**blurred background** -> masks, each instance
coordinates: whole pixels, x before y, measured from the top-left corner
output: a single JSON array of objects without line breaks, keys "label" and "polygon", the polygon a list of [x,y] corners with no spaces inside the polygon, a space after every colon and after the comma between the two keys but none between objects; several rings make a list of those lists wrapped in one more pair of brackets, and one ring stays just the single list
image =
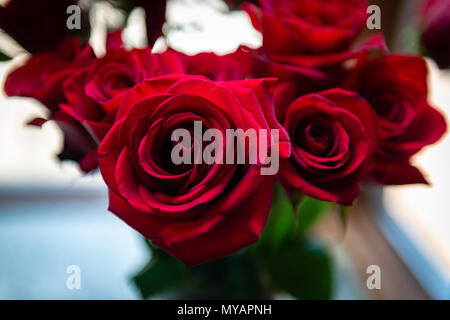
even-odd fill
[{"label": "blurred background", "polygon": [[[75,164],[67,162],[61,164],[56,157],[62,147],[62,136],[55,124],[47,123],[41,129],[24,125],[37,116],[44,116],[44,107],[33,101],[22,98],[8,98],[0,91],[0,299],[137,299],[140,295],[130,279],[148,262],[148,251],[140,235],[107,211],[107,197],[105,187],[99,174],[83,176]],[[450,216],[447,204],[448,192],[450,188],[450,138],[446,137],[416,157],[415,161],[427,174],[432,186],[389,187],[382,189],[367,190],[351,213],[348,224],[344,229],[336,213],[328,214],[313,231],[313,235],[331,247],[334,261],[334,299],[450,299]],[[162,51],[169,45],[178,50],[191,54],[203,51],[212,51],[222,54],[234,51],[241,44],[256,48],[262,43],[261,35],[253,29],[247,15],[240,11],[230,12],[221,0],[171,0],[167,12],[168,21],[165,26],[166,39],[157,41],[153,50]],[[388,37],[390,48],[399,53],[414,50],[417,40],[412,23],[418,1],[413,0],[399,1],[372,1],[381,7],[383,29]],[[90,16],[93,27],[91,42],[97,53],[102,53],[107,27],[121,25],[123,17],[106,2],[99,1]],[[428,61],[430,72],[431,101],[448,117],[450,113],[450,73],[438,69],[434,62]],[[125,42],[133,46],[144,46],[144,11],[137,9],[132,12],[124,33]],[[66,288],[67,268],[72,264],[81,267],[81,290],[70,290]],[[381,267],[381,290],[369,290],[366,285],[367,269],[371,264]],[[0,84],[9,72],[26,58],[26,54],[20,53],[13,61],[0,63]],[[11,55],[22,52],[13,40],[0,31],[0,48]]]}]

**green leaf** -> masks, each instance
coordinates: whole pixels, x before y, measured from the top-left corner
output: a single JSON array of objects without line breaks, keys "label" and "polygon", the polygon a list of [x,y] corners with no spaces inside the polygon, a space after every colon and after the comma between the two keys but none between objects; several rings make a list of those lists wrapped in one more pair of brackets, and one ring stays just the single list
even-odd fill
[{"label": "green leaf", "polygon": [[268,291],[264,284],[261,274],[261,266],[247,250],[242,251],[242,252],[211,262],[191,268],[190,273],[189,287],[195,298],[202,299],[262,299],[268,297]]},{"label": "green leaf", "polygon": [[296,221],[292,204],[285,190],[278,184],[275,187],[274,197],[269,217],[264,230],[261,235],[260,246],[263,248],[264,254],[269,253],[265,250],[269,250],[274,253],[285,241],[288,241],[293,238],[296,227]]},{"label": "green leaf", "polygon": [[299,233],[303,234],[309,230],[322,216],[331,210],[334,205],[334,203],[322,201],[305,196],[301,202],[298,206],[296,211],[297,213],[299,229]]},{"label": "green leaf", "polygon": [[180,262],[162,250],[153,246],[149,245],[152,255],[150,262],[132,279],[140,291],[143,298],[146,299],[156,294],[160,294],[176,288],[184,284],[187,279],[188,273],[188,268]]},{"label": "green leaf", "polygon": [[268,261],[267,268],[271,281],[276,287],[298,299],[330,299],[332,292],[332,281],[331,262],[329,256],[320,246],[301,238],[299,238],[280,248],[276,257]]},{"label": "green leaf", "polygon": [[[308,241],[304,238],[305,233],[322,215],[330,210],[334,204],[317,200],[304,196],[294,196],[292,200],[281,187],[277,184],[270,215],[265,229],[262,234],[261,241],[255,246],[257,254],[255,257],[259,266],[264,268],[267,277],[270,281],[271,285],[289,294],[298,299],[329,299],[332,291],[331,263],[327,253],[320,247]],[[294,204],[297,208],[297,216],[295,213]]]},{"label": "green leaf", "polygon": [[412,53],[414,53],[424,55],[424,49],[422,45],[421,36],[417,29],[411,26],[407,26],[409,27],[405,27],[402,31],[402,35],[400,43],[403,52]]},{"label": "green leaf", "polygon": [[7,61],[11,60],[12,58],[5,54],[1,52],[0,53],[0,62]]}]

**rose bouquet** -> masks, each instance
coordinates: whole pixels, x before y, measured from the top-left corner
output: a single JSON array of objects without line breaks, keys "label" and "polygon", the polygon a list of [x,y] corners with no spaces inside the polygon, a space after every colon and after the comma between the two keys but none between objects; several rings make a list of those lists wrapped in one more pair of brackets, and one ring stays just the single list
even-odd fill
[{"label": "rose bouquet", "polygon": [[10,0],[0,11],[0,27],[32,54],[23,64],[10,72],[4,84],[6,95],[34,98],[46,107],[48,116],[30,121],[30,125],[41,126],[48,121],[54,121],[64,133],[64,147],[58,158],[77,162],[84,173],[100,170],[109,194],[109,210],[145,237],[152,252],[150,263],[134,278],[144,298],[176,289],[178,296],[245,298],[265,298],[278,289],[297,298],[329,298],[331,290],[330,262],[326,250],[308,240],[306,231],[320,215],[336,205],[343,211],[357,199],[361,189],[370,184],[392,185],[428,183],[424,174],[412,163],[411,158],[425,147],[438,141],[446,131],[445,117],[428,103],[427,65],[421,56],[390,53],[380,30],[372,31],[367,29],[368,3],[364,0],[296,0],[226,1],[230,8],[245,10],[254,26],[262,35],[262,46],[256,49],[243,46],[225,56],[208,52],[188,56],[169,47],[160,52],[151,51],[155,40],[162,36],[167,1],[109,1],[126,15],[137,6],[144,7],[147,19],[148,48],[129,48],[123,43],[120,29],[108,33],[105,55],[97,56],[88,42],[90,28],[88,19],[79,18],[79,27],[72,30],[66,24],[70,7],[82,17],[91,7],[78,7],[76,1],[44,1]]}]

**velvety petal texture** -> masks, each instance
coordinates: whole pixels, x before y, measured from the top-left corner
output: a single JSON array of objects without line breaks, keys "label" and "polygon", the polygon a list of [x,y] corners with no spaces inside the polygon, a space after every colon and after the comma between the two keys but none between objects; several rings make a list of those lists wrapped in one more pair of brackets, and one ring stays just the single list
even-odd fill
[{"label": "velvety petal texture", "polygon": [[[0,27],[33,55],[9,73],[4,84],[6,95],[31,98],[43,104],[48,111],[44,117],[31,120],[28,124],[39,128],[52,120],[61,130],[65,139],[59,159],[76,161],[83,172],[90,172],[99,168],[109,192],[109,210],[156,245],[189,266],[200,264],[232,254],[258,241],[270,212],[275,182],[279,179],[291,197],[295,192],[317,199],[350,206],[359,195],[362,182],[397,185],[428,182],[425,175],[413,165],[412,158],[425,147],[437,142],[447,131],[446,118],[428,102],[428,70],[424,58],[412,55],[390,54],[381,31],[370,31],[366,28],[368,1],[361,0],[224,0],[231,10],[243,8],[262,37],[262,46],[254,49],[244,46],[222,56],[210,51],[189,55],[169,48],[159,53],[165,41],[151,48],[162,34],[166,18],[166,0],[107,0],[128,16],[138,6],[146,12],[147,48],[130,48],[131,43],[123,43],[121,28],[107,34],[104,53],[97,57],[87,41],[89,25],[76,32],[81,38],[69,37],[66,23],[68,6],[79,2],[68,0],[10,0],[0,6]],[[450,0],[426,0],[422,9],[420,25],[423,44],[441,68],[449,67]],[[83,21],[95,1],[83,1]],[[181,129],[190,136],[177,136]]]},{"label": "velvety petal texture", "polygon": [[[281,160],[289,156],[290,148],[289,137],[275,118],[272,97],[274,80],[254,80],[231,82],[213,82],[201,76],[171,75],[144,81],[129,91],[122,102],[117,115],[117,121],[99,146],[99,166],[110,193],[110,210],[157,245],[188,265],[194,265],[231,254],[257,241],[266,221],[269,212],[276,175],[261,175],[260,170],[264,165],[260,160],[255,164],[215,164],[197,163],[175,165],[172,160],[171,151],[176,144],[171,138],[173,131],[181,128],[192,131],[194,121],[199,121],[205,129],[212,128],[220,130],[225,138],[227,129],[280,130],[279,146]],[[192,160],[201,157],[205,146],[203,141],[198,141],[192,136],[191,146]],[[227,149],[234,150],[225,140],[219,153],[224,155]],[[267,137],[269,151],[276,142],[269,133]],[[250,149],[244,149],[247,158]]]},{"label": "velvety petal texture", "polygon": [[376,137],[376,119],[375,114],[367,101],[355,93],[338,89],[333,89],[322,92],[301,97],[292,103],[282,116],[284,125],[290,136],[292,143],[292,155],[281,175],[283,184],[288,188],[321,200],[335,202],[350,206],[359,193],[359,183],[367,172],[368,166],[375,147]]}]

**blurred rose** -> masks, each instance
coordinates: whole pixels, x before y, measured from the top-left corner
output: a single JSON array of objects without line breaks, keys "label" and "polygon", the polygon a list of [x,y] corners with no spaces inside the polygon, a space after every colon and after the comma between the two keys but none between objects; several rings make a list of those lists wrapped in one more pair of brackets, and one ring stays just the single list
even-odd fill
[{"label": "blurred rose", "polygon": [[410,164],[410,158],[424,147],[432,144],[439,140],[446,131],[446,123],[443,116],[435,109],[430,106],[427,100],[428,96],[427,81],[428,71],[425,61],[419,56],[389,55],[384,57],[363,61],[351,72],[345,87],[357,91],[362,96],[367,99],[377,114],[378,132],[377,146],[371,170],[378,182],[384,184],[401,184],[426,183],[425,179],[419,170]]},{"label": "blurred rose", "polygon": [[257,66],[255,65],[258,61],[253,50],[245,46],[241,46],[234,52],[224,55],[218,55],[212,52],[206,52],[193,55],[189,55],[170,49],[170,51],[179,56],[180,59],[183,64],[185,73],[191,75],[201,75],[215,81],[240,80],[254,78]]},{"label": "blurred rose", "polygon": [[88,66],[96,59],[91,46],[83,46],[77,37],[73,37],[63,40],[54,50],[32,55],[23,66],[18,67],[9,74],[4,85],[4,90],[8,96],[17,96],[34,98],[46,106],[51,112],[57,112],[60,103],[64,102],[64,97],[62,89],[62,84],[73,72],[81,67]]},{"label": "blurred rose", "polygon": [[[194,121],[201,121],[204,128],[219,129],[225,138],[225,129],[280,129],[280,158],[285,159],[289,153],[288,137],[274,117],[271,96],[273,80],[251,80],[235,82],[213,82],[201,76],[171,75],[145,81],[130,90],[119,107],[118,120],[99,146],[99,164],[103,177],[109,188],[110,210],[157,245],[188,265],[194,265],[229,255],[257,241],[264,226],[270,210],[276,176],[260,175],[261,164],[184,164],[176,165],[171,158],[172,150],[176,144],[171,138],[175,129],[193,130]],[[193,156],[196,160],[204,152],[201,146]],[[274,144],[269,135],[269,148]],[[223,154],[226,149],[217,151]],[[201,141],[192,140],[194,144]]]},{"label": "blurred rose", "polygon": [[354,56],[357,52],[352,51],[351,47],[357,37],[365,27],[367,16],[366,10],[369,4],[364,0],[261,0],[259,5],[248,3],[243,6],[249,15],[255,28],[263,33],[263,48],[265,53],[270,61],[299,67],[318,68],[334,65]]},{"label": "blurred rose", "polygon": [[351,59],[374,53],[387,51],[382,33],[374,33],[355,41],[365,28],[367,16],[366,10],[368,5],[365,0],[261,0],[258,5],[247,3],[243,6],[250,17],[255,28],[263,33],[263,47],[255,52],[259,60],[256,77],[276,76],[280,81],[280,85],[276,88],[275,97],[277,110],[286,108],[291,102],[300,96],[337,87],[345,73],[345,62]]},{"label": "blurred rose", "polygon": [[421,24],[422,34],[421,36],[422,42],[427,52],[436,62],[440,68],[450,68],[450,0],[426,0],[421,11]]},{"label": "blurred rose", "polygon": [[68,114],[61,110],[51,116],[49,120],[55,121],[63,133],[64,139],[62,152],[57,156],[61,160],[70,160],[78,162],[80,169],[86,173],[97,169],[97,148],[98,146],[96,142],[82,124]]},{"label": "blurred rose", "polygon": [[[77,37],[66,39],[59,44],[55,50],[40,53],[33,55],[21,66],[11,72],[5,81],[4,90],[8,96],[17,96],[34,98],[49,109],[48,120],[54,120],[63,131],[64,139],[64,146],[59,158],[63,160],[73,160],[79,162],[81,169],[86,172],[96,169],[96,143],[83,126],[74,118],[60,109],[60,104],[66,101],[63,90],[63,84],[66,79],[81,68],[87,67],[96,59],[91,46],[83,46]],[[40,126],[48,119],[35,119],[29,124]]]},{"label": "blurred rose", "polygon": [[104,57],[96,60],[92,65],[76,70],[64,83],[63,89],[67,102],[61,105],[62,109],[85,125],[95,138],[100,141],[112,125],[120,102],[129,89],[146,79],[166,74],[183,73],[184,69],[178,56],[170,52],[159,54],[152,54],[150,49],[134,49],[129,51],[116,46],[109,49]]},{"label": "blurred rose", "polygon": [[69,33],[66,23],[68,16],[66,12],[69,6],[77,4],[78,1],[72,0],[12,0],[7,3],[5,7],[0,6],[0,27],[13,38],[23,47],[27,50],[32,53],[54,49],[59,42]]},{"label": "blurred rose", "polygon": [[282,173],[281,178],[284,185],[301,193],[325,201],[335,202],[350,206],[359,193],[359,183],[366,174],[376,141],[376,120],[375,115],[368,102],[355,93],[338,89],[334,89],[301,97],[292,103],[283,114],[283,124],[290,136],[293,148],[291,158]]}]

